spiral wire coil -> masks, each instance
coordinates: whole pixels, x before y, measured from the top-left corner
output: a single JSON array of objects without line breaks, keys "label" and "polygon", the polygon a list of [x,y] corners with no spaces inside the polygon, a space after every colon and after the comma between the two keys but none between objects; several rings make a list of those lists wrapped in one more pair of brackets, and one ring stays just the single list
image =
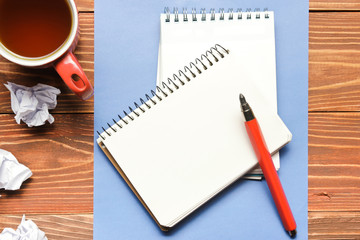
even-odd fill
[{"label": "spiral wire coil", "polygon": [[[241,8],[238,8],[235,13],[233,9],[234,8],[229,8],[227,12],[228,13],[227,18],[228,20],[232,20],[236,19],[240,20],[242,19],[246,19],[250,20],[251,18],[255,16],[255,19],[261,19],[260,8],[255,8],[253,12],[251,8],[247,8],[245,12],[243,12]],[[171,12],[168,6],[164,9],[164,13],[166,14],[165,22],[170,22],[171,18],[170,19],[171,15],[172,14],[174,14],[174,20],[175,22],[179,22],[179,13],[178,8],[174,8],[172,13],[171,14]],[[202,21],[206,21],[207,19],[207,13],[205,8],[201,8],[199,13],[201,16],[200,20]],[[192,8],[191,10],[191,14],[190,19],[193,21],[198,21],[198,18],[196,8]],[[219,15],[219,20],[225,20],[225,9],[221,7],[218,11]],[[216,20],[216,12],[214,8],[211,8],[209,13],[210,15],[210,20],[212,21]],[[183,8],[182,14],[183,16],[183,21],[186,22],[189,20],[188,12],[186,8]],[[265,19],[269,19],[269,15],[267,7],[263,10]],[[251,13],[255,13],[255,15],[254,15]]]},{"label": "spiral wire coil", "polygon": [[167,78],[167,81],[161,83],[161,86],[157,86],[155,90],[150,91],[151,94],[145,94],[145,97],[139,98],[140,104],[134,102],[135,108],[128,106],[129,112],[123,111],[124,116],[118,115],[119,120],[112,119],[114,124],[107,123],[108,128],[106,129],[102,126],[103,133],[97,132],[97,133],[102,140],[104,140],[108,137],[112,136],[112,134],[117,132],[132,121],[133,121],[143,113],[150,109],[161,101],[165,98],[169,97],[172,93],[180,88],[188,82],[192,81],[197,75],[201,74],[205,71],[210,67],[214,65],[214,62],[218,62],[222,58],[229,54],[229,50],[218,44],[206,51],[206,53],[201,55],[200,58],[196,58],[195,61],[189,63],[189,65],[184,67],[183,70],[179,70],[177,74],[173,74],[172,78]]}]

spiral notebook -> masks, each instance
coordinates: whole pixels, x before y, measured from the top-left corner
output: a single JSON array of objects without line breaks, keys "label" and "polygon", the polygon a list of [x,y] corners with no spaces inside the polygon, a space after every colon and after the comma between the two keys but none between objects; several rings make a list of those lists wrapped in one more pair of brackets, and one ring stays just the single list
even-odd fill
[{"label": "spiral notebook", "polygon": [[[234,71],[230,68],[238,57],[232,50],[217,44],[194,60],[188,65],[181,67],[165,82],[147,94],[126,111],[119,115],[119,119],[100,133],[97,142],[132,190],[162,230],[168,230],[257,165],[257,160],[246,132],[238,98],[240,92],[244,94],[253,108],[261,127],[270,152],[274,153],[291,140],[291,134],[278,115],[269,109],[267,101],[252,82],[257,80],[251,74],[245,78],[246,69]],[[228,71],[234,72],[230,78],[225,75]]]},{"label": "spiral notebook", "polygon": [[[181,9],[181,14],[176,7],[171,12],[169,8],[165,8],[165,13],[160,15],[160,23],[161,27],[158,60],[158,69],[157,86],[173,73],[177,71],[178,66],[191,61],[191,56],[200,56],[203,46],[210,46],[214,43],[222,43],[232,50],[232,54],[238,54],[238,60],[232,64],[232,68],[226,76],[231,76],[232,71],[239,69],[246,68],[248,73],[256,75],[256,81],[252,84],[256,85],[259,90],[267,100],[271,109],[276,113],[277,106],[276,72],[275,49],[274,18],[274,12],[265,10],[261,12],[259,9],[252,11],[248,9],[244,12],[240,9],[235,10],[231,9],[225,10],[222,8],[216,12],[212,8],[208,13],[204,8],[197,12],[195,8],[188,12],[187,9]],[[252,171],[250,175],[252,179],[261,179],[262,172],[259,167]],[[273,156],[274,165],[277,170],[280,168],[280,158],[278,153]]]}]

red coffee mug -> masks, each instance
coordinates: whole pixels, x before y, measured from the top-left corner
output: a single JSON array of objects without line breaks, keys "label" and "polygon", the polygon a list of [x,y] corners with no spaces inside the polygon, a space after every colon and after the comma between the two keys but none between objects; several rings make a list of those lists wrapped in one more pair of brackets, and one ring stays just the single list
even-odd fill
[{"label": "red coffee mug", "polygon": [[51,53],[45,56],[35,58],[31,57],[21,56],[13,52],[7,48],[0,41],[0,55],[12,62],[26,67],[35,68],[41,68],[54,67],[65,83],[77,96],[83,100],[90,98],[95,93],[91,84],[73,53],[77,44],[80,35],[78,13],[74,0],[66,0],[71,13],[71,29],[68,37],[62,45]]}]

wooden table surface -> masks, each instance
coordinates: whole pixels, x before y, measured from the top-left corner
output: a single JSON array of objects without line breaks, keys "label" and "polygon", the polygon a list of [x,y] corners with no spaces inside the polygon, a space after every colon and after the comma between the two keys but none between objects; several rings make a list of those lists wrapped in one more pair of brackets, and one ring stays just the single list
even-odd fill
[{"label": "wooden table surface", "polygon": [[310,2],[309,37],[309,128],[308,132],[309,148],[309,163],[308,215],[309,239],[360,239],[360,0],[314,0]]},{"label": "wooden table surface", "polygon": [[[314,0],[310,2],[309,41],[309,210],[309,239],[360,239],[360,0]],[[19,160],[30,168],[34,174],[23,186],[21,190],[14,192],[0,191],[0,230],[6,227],[16,228],[24,213],[44,231],[49,239],[92,239],[93,203],[93,99],[83,102],[77,100],[61,81],[53,69],[33,70],[20,67],[0,58],[0,82],[10,81],[28,86],[32,86],[39,82],[48,84],[60,88],[62,92],[58,99],[58,107],[52,111],[56,123],[38,128],[27,128],[24,124],[16,125],[10,106],[9,91],[0,84],[0,149],[11,151]],[[93,0],[77,0],[80,16],[81,39],[75,53],[89,78],[93,81],[93,71],[94,7]]]},{"label": "wooden table surface", "polygon": [[[17,66],[0,57],[0,148],[12,152],[20,162],[29,167],[33,171],[33,176],[23,184],[22,189],[14,192],[0,190],[0,232],[6,227],[17,228],[21,220],[22,214],[31,219],[45,232],[49,240],[58,239],[92,239],[93,233],[93,117],[94,110],[92,98],[86,101],[80,101],[68,89],[53,69],[29,69]],[[62,92],[58,97],[58,104],[55,110],[51,111],[55,119],[54,124],[35,128],[28,128],[25,124],[17,125],[11,109],[10,94],[3,84],[8,81],[28,86],[33,86],[40,82],[59,88]],[[94,83],[94,5],[93,0],[76,0],[79,11],[81,37],[75,53],[80,63],[91,82]]]}]

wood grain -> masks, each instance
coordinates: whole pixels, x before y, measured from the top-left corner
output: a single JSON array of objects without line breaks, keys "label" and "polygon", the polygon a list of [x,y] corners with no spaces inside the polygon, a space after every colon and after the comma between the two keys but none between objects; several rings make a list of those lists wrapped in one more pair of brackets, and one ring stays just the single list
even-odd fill
[{"label": "wood grain", "polygon": [[360,212],[310,212],[308,217],[309,223],[309,239],[312,240],[360,240]]},{"label": "wood grain", "polygon": [[[360,25],[360,12],[309,12],[309,92],[309,153],[308,180],[309,239],[360,239],[360,109]],[[310,10],[360,10],[360,1],[347,0],[319,0],[310,2]]]},{"label": "wood grain", "polygon": [[[58,98],[58,107],[52,112],[64,114],[54,114],[55,124],[36,128],[28,128],[24,124],[20,125],[15,124],[10,106],[10,96],[6,88],[0,83],[0,148],[13,152],[19,161],[29,167],[33,172],[33,176],[23,184],[22,189],[15,192],[0,190],[0,231],[7,226],[16,229],[20,222],[22,214],[26,214],[27,219],[31,219],[45,232],[48,239],[92,239],[93,231],[93,106],[93,99],[86,101],[79,101],[62,82],[56,72],[52,69],[30,69],[17,66],[0,57],[0,81],[4,83],[8,81],[32,87],[38,83],[45,83],[59,88],[62,93]],[[81,36],[75,54],[89,79],[94,84],[94,0],[75,0],[80,13],[79,17]]]},{"label": "wood grain", "polygon": [[360,10],[360,2],[357,0],[310,0],[309,4],[310,10],[311,11],[321,10],[322,11],[335,11],[333,10],[340,11],[349,11]]},{"label": "wood grain", "polygon": [[308,195],[309,203],[308,207],[309,211],[360,211],[360,117],[360,113],[309,113],[309,164],[308,168],[309,172],[309,197]]},{"label": "wood grain", "polygon": [[331,12],[325,13],[310,13],[309,42],[309,111],[360,111],[360,16],[360,12],[347,12],[345,13]]},{"label": "wood grain", "polygon": [[[360,118],[359,113],[326,113],[326,111],[360,111],[360,47],[359,12],[311,12],[309,31],[309,204],[309,239],[360,239],[360,221],[359,158]],[[12,194],[0,192],[0,214],[21,214],[19,215],[0,215],[0,229],[7,227],[17,228],[23,213],[37,213],[26,216],[35,221],[42,230],[46,232],[49,239],[92,239],[92,135],[92,114],[71,114],[55,115],[55,125],[42,128],[32,129],[14,124],[13,114],[0,115],[0,147],[14,152],[20,161],[31,167],[34,173],[33,179],[25,183],[23,190]],[[93,101],[79,102],[61,82],[54,70],[31,70],[15,66],[0,58],[0,78],[2,82],[9,81],[30,86],[43,82],[60,88],[64,94],[59,97],[59,103],[55,113],[93,113]],[[80,15],[80,24],[82,35],[76,54],[89,77],[93,82],[93,17],[94,5],[92,0],[76,0]],[[360,2],[356,0],[310,0],[310,10],[334,10],[339,11],[360,10]],[[0,112],[10,113],[8,91],[0,84]],[[35,159],[28,157],[39,154]],[[53,215],[58,214],[75,213],[68,215]],[[74,126],[78,121],[83,124]],[[322,111],[322,113],[313,113],[313,111]]]},{"label": "wood grain", "polygon": [[78,11],[83,12],[94,12],[94,0],[75,0],[76,6],[77,4]]},{"label": "wood grain", "polygon": [[[44,231],[46,235],[49,240],[88,240],[92,238],[93,229],[92,231],[93,214],[63,215],[26,215],[26,220],[32,220],[38,226],[40,230]],[[7,227],[12,228],[16,230],[22,219],[22,215],[0,215],[0,229]]]},{"label": "wood grain", "polygon": [[[39,83],[44,83],[59,88],[62,92],[58,97],[58,105],[54,111],[57,113],[93,113],[93,98],[86,101],[81,101],[69,90],[55,71],[54,69],[31,69],[22,67],[12,63],[0,56],[0,82],[5,83],[8,81],[27,86],[33,86]],[[77,47],[75,53],[79,61],[90,81],[94,84],[94,13],[80,13],[79,17],[81,36]],[[10,96],[9,92],[3,84],[0,84],[0,113],[12,113],[10,101]]]},{"label": "wood grain", "polygon": [[28,128],[25,124],[17,125],[15,122],[12,114],[2,114],[0,117],[0,148],[11,152],[17,157],[18,161],[30,168],[34,175],[27,181],[23,185],[21,189],[15,192],[0,190],[0,214],[31,214],[29,213],[50,214],[92,213],[93,209],[93,114],[55,114],[55,123],[36,128]]}]

